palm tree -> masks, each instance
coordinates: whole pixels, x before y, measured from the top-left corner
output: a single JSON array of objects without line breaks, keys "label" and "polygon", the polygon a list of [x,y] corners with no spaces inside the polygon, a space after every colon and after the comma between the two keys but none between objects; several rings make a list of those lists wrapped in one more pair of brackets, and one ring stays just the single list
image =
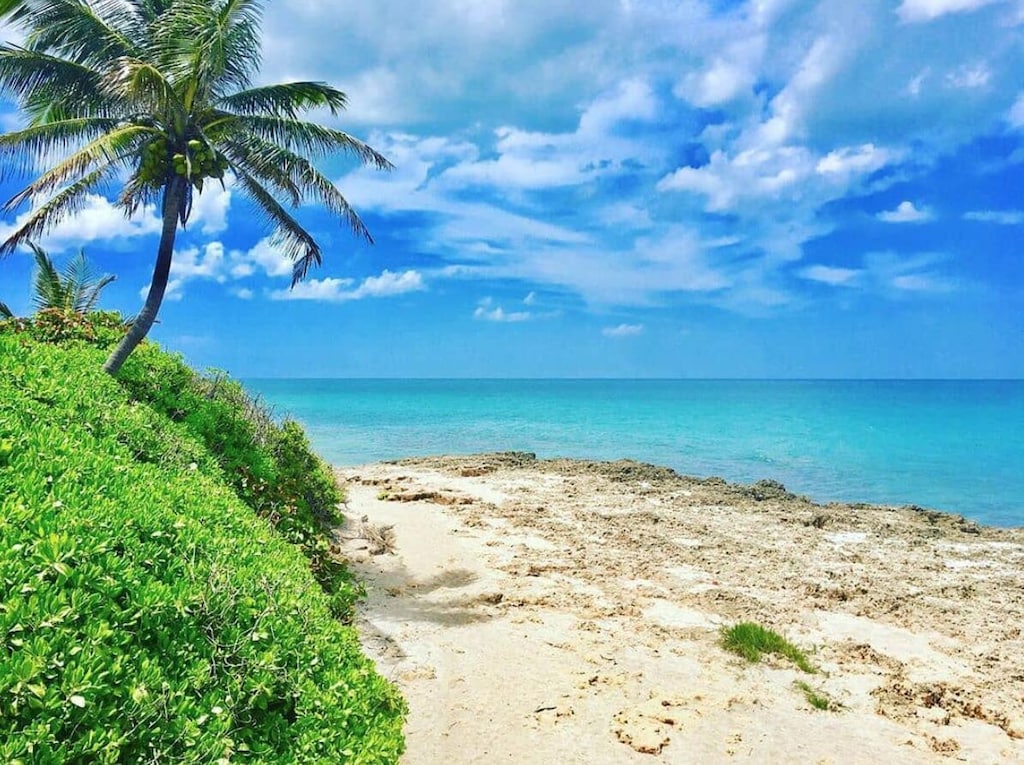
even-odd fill
[{"label": "palm tree", "polygon": [[[95,276],[82,251],[59,271],[46,251],[33,243],[29,242],[37,267],[33,282],[33,303],[38,311],[54,309],[67,313],[84,314],[94,311],[102,290],[117,278],[113,275]],[[15,318],[13,313],[5,303],[0,302],[0,319]]]},{"label": "palm tree", "polygon": [[37,310],[58,309],[66,313],[86,314],[95,310],[101,291],[117,278],[112,275],[96,276],[86,260],[83,252],[68,262],[62,271],[58,271],[51,258],[42,248],[30,242],[29,245],[33,252],[37,265],[37,269],[33,284],[33,302]]},{"label": "palm tree", "polygon": [[25,45],[0,44],[0,90],[16,98],[29,121],[26,128],[0,136],[0,173],[31,170],[38,161],[61,157],[3,207],[8,213],[29,202],[33,208],[21,226],[0,245],[1,256],[78,211],[88,194],[115,182],[122,187],[116,203],[130,216],[148,204],[159,203],[163,224],[150,290],[134,325],[103,366],[113,375],[153,325],[166,289],[178,227],[187,225],[194,196],[209,182],[233,175],[236,188],[252,202],[264,221],[274,229],[275,242],[293,261],[292,287],[321,261],[321,247],[289,211],[310,198],[344,220],[358,236],[373,241],[367,229],[336,186],[314,166],[314,160],[341,151],[380,169],[392,168],[386,157],[344,132],[300,118],[304,112],[323,107],[335,115],[346,106],[346,94],[322,82],[252,86],[259,67],[262,0],[0,0],[0,21],[8,19],[26,30]]}]

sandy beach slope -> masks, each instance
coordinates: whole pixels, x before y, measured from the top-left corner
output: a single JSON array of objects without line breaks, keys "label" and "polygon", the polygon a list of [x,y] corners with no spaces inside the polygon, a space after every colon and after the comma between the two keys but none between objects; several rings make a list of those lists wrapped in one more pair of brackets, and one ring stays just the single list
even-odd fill
[{"label": "sandy beach slope", "polygon": [[[680,477],[665,469],[628,462],[537,461],[530,455],[506,454],[409,460],[338,470],[350,491],[344,545],[370,592],[360,616],[365,647],[410,701],[406,763],[843,763],[1024,762],[1024,531],[981,528],[960,518],[911,508],[812,504],[768,482],[750,487]],[[821,672],[807,675],[782,658],[750,664],[720,648],[720,629],[745,620],[773,628],[807,651]],[[800,681],[830,700],[834,710],[819,711],[808,702]],[[378,555],[380,525],[392,526],[393,552]]]}]

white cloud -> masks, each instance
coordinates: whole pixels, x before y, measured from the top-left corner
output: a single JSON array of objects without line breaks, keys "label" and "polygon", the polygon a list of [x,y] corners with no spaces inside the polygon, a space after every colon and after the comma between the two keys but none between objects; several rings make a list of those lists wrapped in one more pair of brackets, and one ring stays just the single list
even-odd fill
[{"label": "white cloud", "polygon": [[[169,280],[164,299],[174,301],[181,300],[184,296],[184,287],[188,282],[199,279],[210,280],[222,283],[228,280],[227,260],[223,244],[217,241],[207,243],[203,248],[191,247],[175,250],[172,260]],[[148,293],[149,284],[140,289],[140,297],[145,298]]]},{"label": "white cloud", "polygon": [[836,287],[864,289],[873,293],[896,297],[910,293],[941,293],[951,291],[953,287],[935,268],[945,257],[937,254],[901,255],[891,252],[875,252],[864,255],[862,268],[835,267],[818,264],[808,266],[798,271],[797,275],[804,279]]},{"label": "white cloud", "polygon": [[757,198],[777,198],[789,187],[795,186],[808,178],[812,173],[813,161],[808,150],[798,147],[783,146],[775,148],[746,149],[731,157],[723,151],[716,151],[704,167],[683,167],[661,179],[657,185],[658,191],[690,191],[707,197],[706,210],[716,212],[734,209],[746,199]]},{"label": "white cloud", "polygon": [[[620,60],[632,50],[633,14],[618,0],[594,0],[583,5],[575,0],[560,0],[524,5],[504,0],[436,0],[428,4],[411,0],[386,0],[346,8],[342,14],[333,0],[308,0],[268,4],[264,29],[274,29],[274,35],[265,35],[263,76],[268,82],[295,79],[325,80],[337,85],[351,96],[346,124],[389,126],[445,122],[464,127],[467,113],[481,115],[500,107],[512,120],[520,113],[584,101],[613,82],[617,70],[607,56]],[[571,40],[566,39],[566,29],[572,29]]]},{"label": "white cloud", "polygon": [[231,187],[233,183],[232,179],[228,176],[223,187],[218,183],[208,183],[202,193],[193,195],[193,207],[189,225],[192,229],[197,227],[204,233],[208,235],[219,234],[227,229],[227,218],[232,199]]},{"label": "white cloud", "polygon": [[[86,194],[82,208],[74,215],[66,218],[37,240],[40,245],[53,252],[60,252],[92,243],[159,235],[163,226],[155,205],[146,205],[131,218],[126,217],[123,210],[101,194]],[[227,213],[230,207],[231,193],[214,186],[195,198],[189,229],[198,229],[208,234],[218,233],[226,228]],[[0,239],[6,239],[26,222],[32,211],[30,210],[19,215],[13,223],[0,223]]]},{"label": "white cloud", "polygon": [[1007,118],[1011,126],[1018,128],[1024,128],[1024,93],[1020,93],[1007,114]]},{"label": "white cloud", "polygon": [[593,138],[603,137],[623,121],[646,121],[654,119],[658,114],[658,105],[657,100],[649,84],[641,79],[629,79],[620,83],[616,89],[597,98],[584,111],[580,117],[578,133]]},{"label": "white cloud", "polygon": [[[1024,128],[1024,101],[1011,109],[1024,57],[993,13],[966,14],[980,2],[957,0],[900,3],[778,0],[736,4],[553,0],[540,4],[446,0],[419,7],[407,0],[380,0],[338,18],[327,0],[268,6],[268,23],[281,30],[268,43],[268,80],[307,77],[337,82],[350,91],[353,107],[343,120],[383,127],[368,139],[398,164],[389,176],[359,169],[338,182],[357,210],[395,219],[414,251],[439,260],[425,277],[516,280],[519,285],[570,293],[594,304],[652,304],[682,299],[771,306],[793,301],[790,263],[802,258],[807,241],[832,232],[847,208],[831,203],[910,182],[977,136],[998,130],[1008,117]],[[964,14],[933,24],[905,24],[957,12]],[[381,22],[416,15],[416,27]],[[262,268],[246,261],[234,264],[240,270]]]},{"label": "white cloud", "polygon": [[947,284],[931,275],[925,274],[902,274],[892,278],[890,282],[891,286],[899,290],[915,292],[947,292],[950,288]]},{"label": "white cloud", "polygon": [[[197,279],[225,284],[259,274],[277,280],[292,276],[292,261],[266,237],[248,250],[226,250],[222,242],[216,241],[176,250],[173,257],[166,299],[179,300],[183,297],[185,285]],[[367,277],[357,288],[351,290],[354,280],[335,278],[307,280],[297,285],[293,291],[282,289],[270,292],[273,299],[349,300],[398,294],[425,288],[419,273],[414,271],[395,273],[386,270],[378,276]],[[225,288],[229,295],[245,300],[252,299],[255,293],[250,286],[234,285]],[[144,287],[141,293],[144,297],[148,287]]]},{"label": "white cloud", "polygon": [[[84,199],[83,207],[76,215],[65,219],[37,240],[40,245],[53,252],[61,252],[70,248],[78,248],[90,242],[139,237],[160,233],[162,225],[153,205],[147,205],[134,217],[128,220],[123,212],[103,196],[89,193]],[[13,224],[0,223],[0,240],[7,238],[26,222],[32,211],[28,211],[18,216]]]},{"label": "white cloud", "polygon": [[816,170],[819,174],[834,176],[846,176],[867,174],[880,169],[898,158],[898,153],[878,147],[871,143],[859,146],[845,147],[832,151],[817,163]]},{"label": "white cloud", "polygon": [[396,274],[385,269],[378,277],[367,277],[353,290],[352,286],[355,282],[350,278],[309,279],[297,284],[291,289],[272,290],[269,294],[273,300],[309,300],[331,302],[343,302],[363,299],[370,297],[386,297],[424,290],[426,287],[419,272],[411,270]]},{"label": "white cloud", "polygon": [[907,86],[907,92],[914,97],[920,96],[923,83],[930,76],[930,68],[926,68],[913,77],[909,82]]},{"label": "white cloud", "polygon": [[853,286],[862,272],[858,269],[841,268],[822,265],[812,265],[798,272],[802,278],[834,286]]},{"label": "white cloud", "polygon": [[348,299],[361,299],[365,297],[384,297],[424,290],[425,286],[421,275],[418,271],[410,270],[399,273],[393,273],[385,269],[378,277],[367,277],[356,290],[351,293]]},{"label": "white cloud", "polygon": [[961,89],[976,89],[988,86],[993,74],[984,62],[972,64],[966,64],[947,74],[946,81],[951,87]]},{"label": "white cloud", "polygon": [[198,247],[193,247],[182,250],[175,251],[172,262],[170,275],[183,281],[196,278],[208,278],[223,282],[226,278],[224,274],[225,266],[225,252],[223,244],[218,241],[208,243],[201,251]]},{"label": "white cloud", "polygon": [[[656,187],[661,192],[689,192],[704,198],[703,210],[712,213],[727,213],[733,217],[728,230],[730,236],[737,236],[746,250],[760,251],[774,263],[802,258],[803,243],[830,230],[831,224],[817,213],[825,203],[847,196],[852,191],[868,189],[872,173],[896,161],[901,153],[897,150],[866,144],[840,147],[823,154],[817,153],[809,147],[797,145],[774,145],[766,140],[733,153],[723,150],[716,150],[704,166],[681,168],[663,177]],[[752,135],[732,142],[761,140]]]},{"label": "white cloud", "polygon": [[350,287],[354,280],[347,278],[329,278],[320,279],[308,279],[297,284],[292,289],[281,289],[270,292],[270,297],[275,300],[309,300],[334,302],[347,300]]},{"label": "white cloud", "polygon": [[636,336],[642,334],[645,328],[643,324],[633,324],[623,323],[616,326],[606,327],[602,329],[602,334],[607,337],[614,338],[620,338]]},{"label": "white cloud", "polygon": [[579,185],[601,177],[631,171],[627,163],[649,153],[637,141],[614,135],[614,128],[624,121],[649,121],[657,116],[658,104],[651,87],[644,81],[630,80],[620,84],[617,89],[595,100],[581,115],[575,133],[537,133],[506,126],[495,131],[497,158],[465,160],[445,170],[438,180],[443,188],[458,188],[468,185],[493,186],[503,191],[507,189],[541,189]]},{"label": "white cloud", "polygon": [[232,265],[230,271],[232,276],[239,278],[251,275],[258,269],[270,277],[277,277],[292,276],[294,263],[282,250],[274,245],[271,237],[265,237],[246,252],[232,251],[231,256]]},{"label": "white cloud", "polygon": [[896,12],[902,21],[911,23],[926,22],[947,14],[969,12],[1000,1],[1001,0],[904,0]]},{"label": "white cloud", "polygon": [[947,257],[937,253],[926,253],[915,255],[903,255],[892,252],[875,252],[864,255],[864,266],[869,283],[876,289],[887,293],[891,296],[904,295],[908,293],[947,293],[954,289],[954,285],[937,271],[936,266]]},{"label": "white cloud", "polygon": [[929,221],[934,218],[933,212],[927,208],[918,208],[910,201],[903,201],[893,210],[879,212],[877,218],[883,222],[892,223],[921,223]]},{"label": "white cloud", "polygon": [[532,313],[525,311],[511,312],[507,312],[500,306],[490,309],[480,304],[474,311],[473,316],[475,319],[495,322],[505,322],[512,323],[526,321],[532,317]]},{"label": "white cloud", "polygon": [[964,214],[964,219],[973,221],[993,223],[1003,225],[1019,225],[1024,224],[1024,210],[984,210],[980,211],[970,211]]},{"label": "white cloud", "polygon": [[731,156],[720,150],[712,154],[709,163],[701,167],[683,167],[662,178],[657,185],[658,191],[690,191],[707,197],[706,210],[713,212],[735,209],[749,199],[788,200],[805,197],[813,193],[815,207],[829,200],[843,196],[852,185],[864,177],[894,161],[898,156],[897,152],[867,144],[836,149],[818,158],[810,149],[800,146],[764,146],[746,149]]},{"label": "white cloud", "polygon": [[714,59],[706,69],[688,75],[676,88],[674,92],[678,97],[686,99],[697,106],[711,107],[723,104],[750,93],[756,80],[757,51],[754,44],[743,43],[732,48],[731,55]]},{"label": "white cloud", "polygon": [[[504,323],[515,323],[536,320],[543,320],[556,318],[562,315],[560,311],[537,312],[532,310],[507,311],[501,305],[496,305],[493,297],[485,297],[479,301],[473,313],[473,318],[477,320]],[[536,302],[536,293],[531,290],[522,301],[526,306],[533,306]]]}]

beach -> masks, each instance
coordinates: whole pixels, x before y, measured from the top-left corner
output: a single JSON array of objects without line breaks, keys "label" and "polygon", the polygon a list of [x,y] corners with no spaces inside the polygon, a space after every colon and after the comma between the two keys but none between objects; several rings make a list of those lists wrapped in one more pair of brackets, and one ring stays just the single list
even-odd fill
[{"label": "beach", "polygon": [[[956,516],[910,507],[811,503],[769,480],[748,486],[679,476],[668,469],[626,461],[538,460],[528,453],[399,460],[336,470],[349,495],[338,541],[369,592],[358,617],[364,648],[409,701],[405,763],[576,763],[793,762],[832,763],[1024,762],[1024,530],[988,528]],[[803,672],[787,659],[768,654],[755,664],[722,649],[722,629],[750,621],[776,631],[806,652],[817,673]]]}]

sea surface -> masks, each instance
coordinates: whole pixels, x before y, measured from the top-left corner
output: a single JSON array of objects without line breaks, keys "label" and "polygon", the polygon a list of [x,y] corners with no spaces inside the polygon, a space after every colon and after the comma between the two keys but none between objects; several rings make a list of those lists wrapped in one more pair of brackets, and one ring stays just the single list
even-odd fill
[{"label": "sea surface", "polygon": [[770,477],[819,502],[835,500],[917,505],[959,513],[990,526],[1024,526],[1024,381],[420,380],[254,379],[245,383],[279,414],[302,422],[318,452],[333,464],[350,465],[409,456],[515,450],[535,452],[538,456],[604,459],[628,458],[668,466],[691,476],[717,476],[743,484]]}]

